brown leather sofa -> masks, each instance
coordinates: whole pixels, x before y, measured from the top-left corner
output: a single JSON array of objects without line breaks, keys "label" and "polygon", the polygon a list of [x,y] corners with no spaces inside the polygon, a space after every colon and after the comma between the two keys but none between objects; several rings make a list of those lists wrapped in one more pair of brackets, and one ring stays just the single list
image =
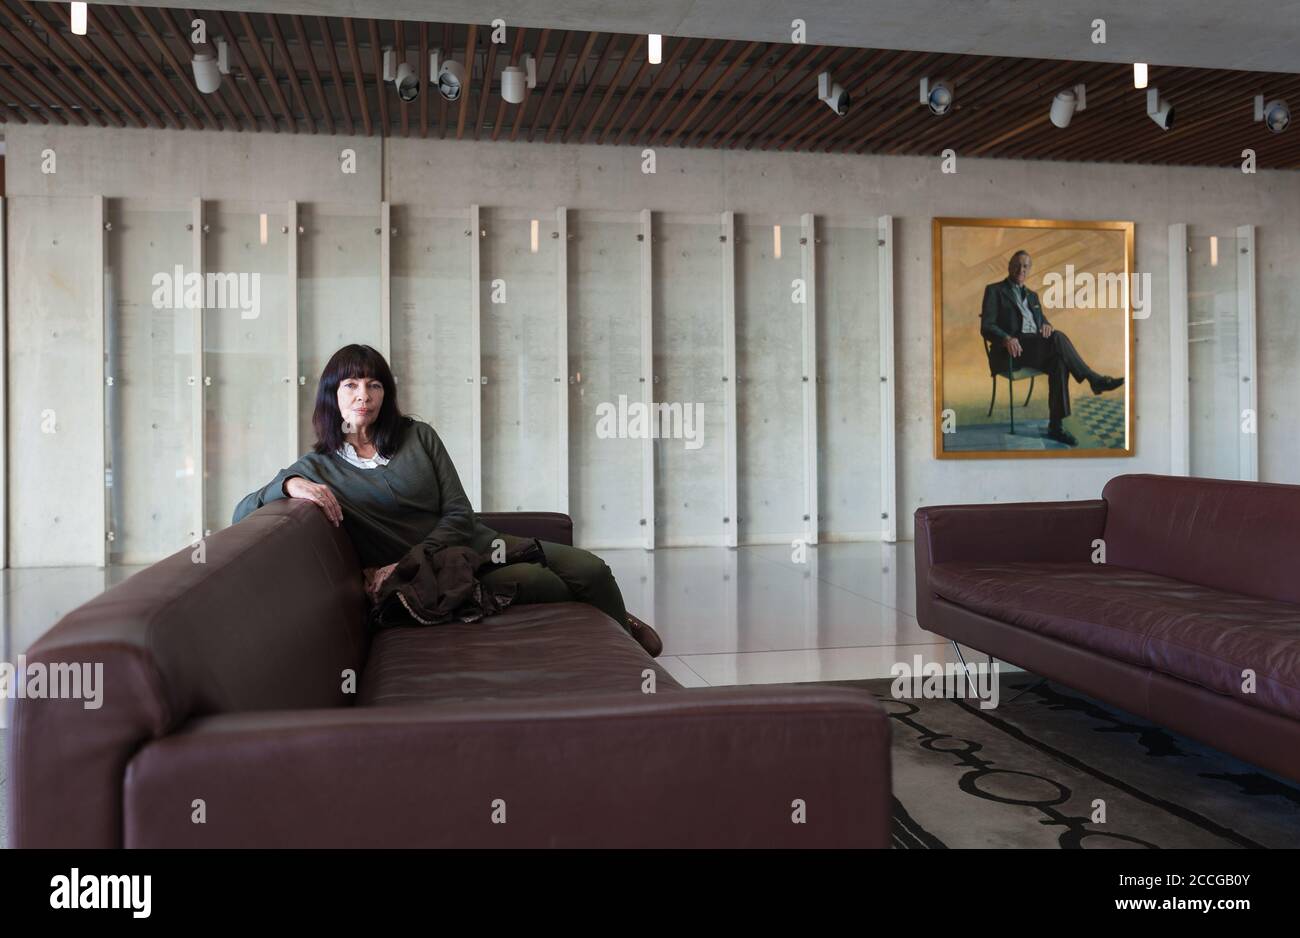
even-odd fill
[{"label": "brown leather sofa", "polygon": [[915,543],[918,620],[926,629],[1082,691],[1289,778],[1300,780],[1300,487],[1149,475],[1124,475],[1109,481],[1100,500],[931,507],[916,511]]},{"label": "brown leather sofa", "polygon": [[[18,699],[11,731],[10,841],[17,847],[419,846],[424,847],[887,847],[890,822],[889,728],[883,711],[868,692],[851,688],[789,685],[684,689],[612,619],[582,603],[517,606],[479,623],[384,630],[371,640],[362,627],[364,600],[358,559],[347,537],[307,501],[280,499],[207,539],[204,563],[184,550],[136,574],[67,615],[26,653],[28,662],[101,662],[104,701],[97,711],[76,700]],[[571,543],[571,520],[557,513],[483,515],[487,525],[515,534]],[[643,693],[645,673],[653,671],[657,693]],[[803,801],[806,823],[793,823],[797,799]],[[355,693],[344,686],[355,672]]]}]

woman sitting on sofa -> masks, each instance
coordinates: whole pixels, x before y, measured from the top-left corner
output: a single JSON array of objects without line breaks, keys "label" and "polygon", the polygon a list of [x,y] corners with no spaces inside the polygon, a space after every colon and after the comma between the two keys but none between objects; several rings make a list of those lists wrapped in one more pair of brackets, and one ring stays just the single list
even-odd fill
[{"label": "woman sitting on sofa", "polygon": [[[337,350],[324,368],[318,386],[312,422],[317,438],[313,450],[279,473],[266,487],[245,497],[234,512],[234,523],[276,498],[301,498],[316,503],[331,523],[344,526],[365,567],[366,589],[372,600],[399,560],[418,542],[440,547],[465,545],[480,553],[489,552],[498,537],[510,546],[514,538],[494,531],[477,519],[442,440],[430,425],[400,413],[394,379],[385,358],[371,346],[352,344]],[[541,540],[546,563],[511,563],[480,577],[491,589],[516,584],[515,603],[574,601],[590,603],[615,619],[654,657],[663,647],[653,628],[628,614],[612,571],[599,557],[581,548]]]}]

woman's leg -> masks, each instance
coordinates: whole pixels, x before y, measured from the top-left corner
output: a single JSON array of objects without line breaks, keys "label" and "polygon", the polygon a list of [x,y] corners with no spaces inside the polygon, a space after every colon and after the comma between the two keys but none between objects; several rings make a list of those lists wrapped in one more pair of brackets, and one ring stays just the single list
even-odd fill
[{"label": "woman's leg", "polygon": [[519,562],[499,567],[479,577],[480,582],[491,590],[501,590],[511,584],[515,585],[514,604],[524,604],[572,601],[573,597],[566,583],[552,571],[537,563]]},{"label": "woman's leg", "polygon": [[592,605],[609,615],[622,626],[627,627],[627,613],[622,595],[610,568],[600,557],[584,549],[549,541],[540,541],[546,560],[546,566],[568,587],[573,599]]},{"label": "woman's leg", "polygon": [[[620,590],[608,565],[596,555],[586,550],[555,542],[539,540],[546,560],[545,566],[538,563],[514,563],[499,568],[479,578],[487,585],[495,587],[512,582],[518,583],[517,603],[580,601],[596,607],[614,619],[654,658],[662,652],[662,642],[652,627],[628,615]],[[500,535],[508,550],[518,545],[519,539],[511,535]]]}]

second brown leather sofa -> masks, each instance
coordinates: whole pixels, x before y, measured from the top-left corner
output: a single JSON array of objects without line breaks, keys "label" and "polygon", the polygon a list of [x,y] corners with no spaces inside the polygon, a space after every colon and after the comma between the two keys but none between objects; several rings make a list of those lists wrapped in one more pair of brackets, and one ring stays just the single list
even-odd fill
[{"label": "second brown leather sofa", "polygon": [[924,628],[1082,691],[1294,780],[1300,775],[1300,486],[1127,474],[1110,480],[1098,500],[928,507],[916,511],[917,618]]}]

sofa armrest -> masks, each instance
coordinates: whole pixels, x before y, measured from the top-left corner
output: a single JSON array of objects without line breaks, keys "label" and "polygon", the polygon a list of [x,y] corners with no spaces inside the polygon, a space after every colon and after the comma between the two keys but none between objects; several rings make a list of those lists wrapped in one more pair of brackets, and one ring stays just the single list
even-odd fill
[{"label": "sofa armrest", "polygon": [[1094,540],[1102,537],[1105,528],[1107,505],[1104,500],[941,506],[921,508],[915,512],[915,561],[918,622],[928,628],[930,604],[933,595],[929,587],[929,569],[935,564],[958,561],[1009,562],[1025,561],[1046,562],[1087,562],[1092,558]]},{"label": "sofa armrest", "polygon": [[509,512],[478,513],[477,518],[486,526],[500,533],[525,538],[534,538],[572,546],[573,541],[573,522],[569,515],[557,512],[532,511]]},{"label": "sofa armrest", "polygon": [[[144,746],[126,769],[124,816],[127,847],[335,846],[504,847],[755,847],[888,847],[891,809],[888,718],[870,692],[858,688],[775,685],[519,699],[457,702],[419,707],[378,707],[220,715],[192,722],[184,731]],[[192,823],[195,798],[205,802],[206,824]],[[806,823],[791,822],[796,798],[805,802]]]}]

